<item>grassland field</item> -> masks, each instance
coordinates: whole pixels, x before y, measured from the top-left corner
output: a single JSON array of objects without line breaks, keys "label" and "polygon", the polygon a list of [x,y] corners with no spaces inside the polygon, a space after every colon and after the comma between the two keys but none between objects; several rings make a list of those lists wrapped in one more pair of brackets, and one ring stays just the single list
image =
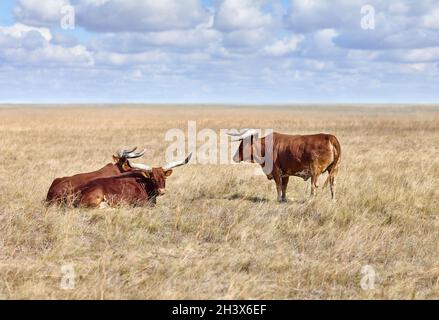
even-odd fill
[{"label": "grassland field", "polygon": [[[439,299],[439,106],[409,105],[304,105],[282,106],[159,105],[59,106],[1,105],[0,110],[0,299],[369,299]],[[43,201],[53,178],[97,169],[112,161],[111,156],[120,147],[147,147],[146,155],[139,161],[153,165],[163,165],[166,147],[165,134],[172,127],[186,131],[189,119],[196,121],[198,128],[271,128],[279,132],[295,134],[333,133],[341,143],[343,156],[337,182],[338,202],[331,203],[329,190],[319,190],[316,199],[309,201],[310,184],[299,178],[290,178],[287,203],[277,203],[275,184],[261,175],[254,175],[257,164],[190,165],[176,169],[167,182],[167,194],[159,198],[156,207],[125,207],[96,210],[44,206]],[[74,287],[66,290],[62,285],[66,264],[74,269]],[[365,271],[365,266],[374,272],[373,277]]]}]

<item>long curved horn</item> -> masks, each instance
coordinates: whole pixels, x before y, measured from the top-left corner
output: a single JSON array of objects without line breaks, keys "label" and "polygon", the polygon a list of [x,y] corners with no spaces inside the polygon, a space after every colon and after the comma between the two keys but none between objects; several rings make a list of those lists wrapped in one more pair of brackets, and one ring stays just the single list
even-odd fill
[{"label": "long curved horn", "polygon": [[248,130],[251,130],[247,128],[246,129],[242,129],[240,133],[227,132],[226,134],[233,137],[236,137],[244,135]]},{"label": "long curved horn", "polygon": [[246,130],[242,133],[238,135],[231,135],[237,138],[236,139],[232,141],[238,141],[243,140],[249,137],[254,136],[256,136],[260,133],[255,129],[244,129]]},{"label": "long curved horn", "polygon": [[128,160],[129,161],[127,161],[130,167],[134,169],[145,170],[143,171],[148,171],[148,172],[152,170],[153,169],[149,166],[145,164],[136,163],[132,163],[132,162]]},{"label": "long curved horn", "polygon": [[114,155],[115,157],[122,158],[126,157],[127,154],[134,152],[137,148],[138,147],[134,147],[132,150],[128,150],[122,149],[118,150]]},{"label": "long curved horn", "polygon": [[118,150],[114,155],[115,157],[123,159],[123,158],[127,159],[128,158],[138,158],[143,156],[146,151],[146,149],[140,152],[135,152],[136,149],[137,151],[137,147],[132,148],[134,149],[129,150],[121,149],[123,150]]},{"label": "long curved horn", "polygon": [[248,130],[242,135],[240,139],[244,139],[249,137],[252,136],[258,135],[258,131],[254,129],[250,129]]},{"label": "long curved horn", "polygon": [[140,152],[133,152],[133,151],[126,154],[125,157],[128,158],[132,158],[130,159],[142,157],[146,151],[146,149],[145,149]]},{"label": "long curved horn", "polygon": [[163,168],[164,170],[168,170],[173,168],[187,164],[190,160],[192,156],[192,151],[185,160],[172,162],[164,165]]}]

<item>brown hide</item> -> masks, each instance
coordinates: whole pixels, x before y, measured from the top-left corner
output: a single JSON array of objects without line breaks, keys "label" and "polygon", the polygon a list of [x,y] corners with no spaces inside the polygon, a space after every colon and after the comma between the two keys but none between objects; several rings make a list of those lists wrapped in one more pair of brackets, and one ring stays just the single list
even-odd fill
[{"label": "brown hide", "polygon": [[102,168],[96,171],[92,172],[78,174],[68,177],[58,178],[54,180],[48,191],[46,199],[46,203],[51,204],[72,204],[79,187],[84,184],[94,179],[118,175],[131,169],[124,163],[119,163],[110,163],[106,165]]},{"label": "brown hide", "polygon": [[108,177],[96,179],[89,182],[79,188],[79,195],[75,202],[76,206],[95,208],[99,207],[103,202],[110,206],[114,206],[122,204],[131,205],[136,205],[141,206],[146,204],[155,205],[157,196],[163,195],[165,191],[165,182],[167,177],[172,174],[172,170],[165,171],[161,168],[154,168],[149,172],[139,170],[123,173],[117,176]]},{"label": "brown hide", "polygon": [[[266,172],[268,179],[274,179],[277,187],[278,197],[279,201],[286,201],[286,188],[289,180],[289,176],[295,176],[303,178],[306,182],[311,177],[311,194],[315,195],[315,190],[318,186],[318,179],[321,174],[327,172],[329,173],[328,179],[331,189],[332,198],[335,199],[335,178],[341,159],[341,147],[336,137],[329,134],[299,135],[287,135],[274,132],[269,138],[272,138],[273,146],[272,151],[273,167],[271,172]],[[239,148],[234,157],[235,162],[246,161],[259,163],[263,168],[265,164],[264,158],[269,150],[265,150],[265,146],[267,137],[259,139],[253,137],[241,141]]]}]

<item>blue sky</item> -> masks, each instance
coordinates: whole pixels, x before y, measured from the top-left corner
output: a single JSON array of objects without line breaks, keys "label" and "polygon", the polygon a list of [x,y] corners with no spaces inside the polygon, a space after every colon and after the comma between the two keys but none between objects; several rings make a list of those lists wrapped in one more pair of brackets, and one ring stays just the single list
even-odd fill
[{"label": "blue sky", "polygon": [[[0,0],[0,102],[102,102],[253,103],[356,102],[361,103],[380,102],[439,103],[439,0],[395,0],[391,1],[365,0],[160,0]],[[67,5],[75,9],[75,25],[73,29],[63,29],[60,24]]]}]

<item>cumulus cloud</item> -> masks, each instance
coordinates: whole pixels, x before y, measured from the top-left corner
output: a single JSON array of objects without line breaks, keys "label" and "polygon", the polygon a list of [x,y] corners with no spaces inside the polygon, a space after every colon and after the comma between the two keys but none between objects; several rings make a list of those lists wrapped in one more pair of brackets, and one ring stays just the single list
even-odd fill
[{"label": "cumulus cloud", "polygon": [[15,17],[21,22],[29,25],[38,26],[47,26],[55,24],[59,24],[62,17],[61,11],[63,7],[70,4],[69,0],[43,0],[45,1],[37,0],[17,0],[17,4],[14,10]]},{"label": "cumulus cloud", "polygon": [[397,50],[383,53],[378,57],[381,59],[393,61],[418,63],[431,62],[439,62],[439,45],[438,47],[424,48],[419,49],[403,50]]},{"label": "cumulus cloud", "polygon": [[90,47],[96,51],[110,51],[122,53],[133,53],[145,51],[155,47],[170,48],[178,50],[193,50],[197,49],[200,50],[208,48],[212,45],[221,41],[222,37],[221,33],[216,30],[212,29],[205,25],[200,25],[195,28],[187,30],[170,30],[155,32],[137,33],[114,33],[101,36],[95,37],[90,41]]},{"label": "cumulus cloud", "polygon": [[264,45],[271,35],[275,27],[274,16],[268,9],[264,11],[263,7],[266,1],[238,0],[222,0],[217,2],[213,27],[223,33],[223,45],[225,49],[233,53],[255,52],[259,47]]},{"label": "cumulus cloud", "polygon": [[23,37],[28,33],[32,31],[37,33],[41,35],[41,37],[45,39],[47,41],[51,41],[52,37],[51,31],[47,28],[41,28],[28,26],[21,23],[17,23],[11,26],[0,27],[0,33],[7,36],[10,36],[16,39],[19,39]]},{"label": "cumulus cloud", "polygon": [[[430,81],[439,76],[437,67],[439,60],[439,5],[431,0],[410,1],[406,0],[381,1],[375,0],[292,0],[288,2],[260,0],[162,0],[17,0],[13,14],[17,22],[10,26],[0,26],[0,59],[3,63],[0,67],[16,70],[17,77],[25,74],[23,66],[37,70],[53,70],[52,76],[57,79],[57,71],[68,67],[77,70],[75,85],[89,84],[84,90],[93,90],[90,79],[123,96],[123,90],[128,90],[134,97],[134,83],[148,87],[151,95],[159,92],[164,98],[177,92],[182,95],[190,91],[215,97],[244,98],[243,92],[254,98],[271,94],[274,99],[281,97],[306,98],[306,92],[315,93],[322,92],[335,98],[340,91],[345,98],[355,93],[355,86],[361,86],[370,79],[374,90],[385,82],[400,86],[428,75]],[[61,8],[66,5],[73,5],[76,12],[76,30],[60,30]],[[375,9],[375,30],[361,29],[361,6],[371,4]],[[59,86],[66,82],[58,79]],[[367,88],[359,93],[366,94]]]},{"label": "cumulus cloud", "polygon": [[185,29],[193,27],[208,19],[208,11],[201,4],[199,0],[145,0],[141,1],[135,0],[113,0],[99,1],[79,0],[77,5],[78,23],[89,30],[100,32],[143,31],[159,31],[173,29]]},{"label": "cumulus cloud", "polygon": [[40,27],[31,27],[19,23],[8,27],[0,27],[0,57],[5,61],[13,64],[28,65],[56,65],[60,64],[69,65],[91,65],[93,62],[92,54],[83,46],[79,45],[68,47],[52,43],[54,37],[49,29]]},{"label": "cumulus cloud", "polygon": [[98,32],[155,31],[171,29],[181,29],[190,28],[204,21],[208,18],[208,12],[201,4],[199,0],[162,0],[158,1],[152,0],[101,0],[97,1],[87,0],[18,0],[17,5],[14,10],[16,18],[22,22],[27,24],[41,26],[59,24],[62,17],[61,9],[67,5],[72,5],[75,10],[77,24],[89,30]]},{"label": "cumulus cloud", "polygon": [[265,42],[269,34],[264,28],[258,28],[254,29],[245,29],[237,30],[223,34],[224,39],[223,43],[225,47],[232,50],[241,51],[254,51],[255,47],[259,46]]},{"label": "cumulus cloud", "polygon": [[272,44],[269,45],[264,48],[264,52],[268,54],[268,55],[277,56],[282,56],[290,53],[296,51],[297,48],[300,42],[304,41],[304,36],[302,35],[292,35],[294,36],[287,37],[276,41]]},{"label": "cumulus cloud", "polygon": [[438,7],[432,10],[431,13],[427,14],[422,18],[423,26],[428,28],[439,29],[439,5]]},{"label": "cumulus cloud", "polygon": [[239,29],[251,29],[265,27],[269,26],[272,21],[271,15],[262,11],[261,7],[263,2],[256,0],[221,0],[218,5],[215,16],[215,25],[219,30],[226,31],[231,31]]},{"label": "cumulus cloud", "polygon": [[322,29],[348,27],[359,26],[360,16],[361,1],[357,0],[339,0],[331,1],[309,0],[291,0],[289,8],[284,18],[285,24],[289,29],[299,32],[310,32]]}]

